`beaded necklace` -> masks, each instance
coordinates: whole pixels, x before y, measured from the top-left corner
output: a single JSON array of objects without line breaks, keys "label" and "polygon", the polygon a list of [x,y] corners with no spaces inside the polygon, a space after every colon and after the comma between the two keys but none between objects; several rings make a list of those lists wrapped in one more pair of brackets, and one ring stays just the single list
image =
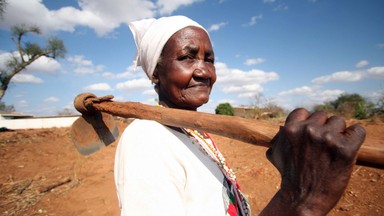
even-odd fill
[{"label": "beaded necklace", "polygon": [[[236,179],[236,177],[232,169],[229,168],[226,162],[224,157],[218,149],[209,134],[204,132],[202,136],[197,130],[185,128],[180,128],[192,141],[193,144],[200,146],[200,149],[216,163],[223,173],[226,180],[229,185],[229,190],[234,197],[234,207],[238,209],[240,216],[247,216],[251,215],[250,207],[247,200],[240,190],[240,187]],[[236,210],[234,212],[229,210],[226,215],[237,215]],[[165,107],[159,104],[156,106]]]},{"label": "beaded necklace", "polygon": [[191,141],[196,145],[200,145],[205,154],[209,156],[216,162],[223,172],[224,174],[227,178],[228,179],[232,181],[236,181],[236,177],[235,174],[232,169],[228,166],[224,157],[221,153],[217,148],[209,134],[208,134],[204,132],[204,135],[202,135],[196,130],[185,128],[181,129],[190,137],[195,139]]},{"label": "beaded necklace", "polygon": [[182,130],[187,136],[191,138],[193,144],[200,146],[200,149],[207,155],[215,162],[216,162],[219,167],[227,180],[229,184],[229,190],[234,197],[234,204],[239,211],[240,215],[250,215],[250,210],[248,202],[244,196],[241,192],[233,170],[229,168],[226,162],[224,157],[218,149],[209,134],[204,132],[204,135],[202,135],[196,130],[186,128],[182,128]]}]

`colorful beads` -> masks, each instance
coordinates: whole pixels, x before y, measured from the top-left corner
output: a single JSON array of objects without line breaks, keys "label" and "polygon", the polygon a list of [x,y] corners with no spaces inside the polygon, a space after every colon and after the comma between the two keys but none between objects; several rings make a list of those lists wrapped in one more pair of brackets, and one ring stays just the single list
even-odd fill
[{"label": "colorful beads", "polygon": [[[229,168],[224,157],[214,144],[213,140],[210,137],[206,132],[203,137],[198,131],[190,129],[184,128],[183,129],[183,130],[189,137],[193,139],[192,142],[194,144],[198,143],[200,147],[206,155],[210,156],[218,165],[223,172],[223,173],[226,177],[228,179],[234,182],[236,181],[236,177],[235,174],[232,169]],[[209,138],[204,138],[207,137]]]}]

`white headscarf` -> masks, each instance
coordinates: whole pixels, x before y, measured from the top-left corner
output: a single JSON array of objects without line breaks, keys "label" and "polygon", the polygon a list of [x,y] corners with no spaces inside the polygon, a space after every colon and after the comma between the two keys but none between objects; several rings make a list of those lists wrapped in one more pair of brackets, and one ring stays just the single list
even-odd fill
[{"label": "white headscarf", "polygon": [[157,19],[152,18],[150,19],[145,19],[129,23],[129,26],[132,32],[136,45],[137,51],[136,55],[135,66],[141,66],[147,75],[150,80],[152,80],[152,75],[156,66],[164,46],[171,36],[178,31],[188,26],[195,26],[201,28],[206,31],[201,25],[194,21],[184,16],[172,16],[170,17],[164,17]]}]

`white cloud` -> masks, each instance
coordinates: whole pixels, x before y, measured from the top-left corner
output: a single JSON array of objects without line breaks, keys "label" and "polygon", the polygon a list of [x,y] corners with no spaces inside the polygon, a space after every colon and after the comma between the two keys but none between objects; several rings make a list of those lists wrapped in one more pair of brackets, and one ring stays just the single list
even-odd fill
[{"label": "white cloud", "polygon": [[93,64],[91,60],[85,59],[86,58],[82,55],[73,55],[75,56],[70,56],[67,58],[68,62],[69,62],[76,65],[81,66],[92,66]]},{"label": "white cloud", "polygon": [[262,16],[264,15],[260,14],[259,15],[251,17],[250,21],[246,24],[242,25],[246,27],[247,26],[252,26],[256,24],[258,24],[256,23],[264,17]]},{"label": "white cloud", "polygon": [[236,93],[240,97],[252,97],[262,91],[263,91],[261,84],[272,81],[278,80],[280,78],[276,72],[266,72],[261,70],[253,69],[248,71],[244,71],[237,69],[228,68],[225,63],[217,62],[219,63],[215,63],[217,78],[216,88],[220,88],[224,93]]},{"label": "white cloud", "polygon": [[346,92],[345,91],[336,89],[337,90],[319,90],[321,91],[314,93],[316,94],[312,96],[315,98],[318,97],[318,99],[320,99],[322,101],[332,100],[336,98],[342,94]]},{"label": "white cloud", "polygon": [[283,97],[290,96],[307,96],[311,100],[320,101],[320,102],[335,98],[344,93],[344,92],[345,91],[336,89],[337,90],[323,90],[319,88],[312,87],[306,86],[301,86],[303,87],[299,87],[278,93],[279,96],[285,96]]},{"label": "white cloud", "polygon": [[311,107],[315,104],[320,104],[329,101],[334,100],[342,94],[346,92],[338,89],[330,90],[325,90],[318,87],[302,86],[296,88],[280,92],[276,100],[277,104],[282,104],[286,106],[285,108],[292,109],[298,106],[301,107]]},{"label": "white cloud", "polygon": [[44,98],[44,102],[56,102],[60,101],[60,99],[56,97],[55,97],[51,96],[53,97],[49,97],[45,99]]},{"label": "white cloud", "polygon": [[261,58],[253,58],[249,59],[246,59],[245,63],[244,64],[248,66],[253,65],[259,64],[265,62],[265,59]]},{"label": "white cloud", "polygon": [[26,100],[22,100],[18,102],[17,105],[19,107],[28,107],[29,105],[29,104]]},{"label": "white cloud", "polygon": [[285,91],[280,92],[278,95],[282,96],[289,95],[308,95],[313,94],[314,90],[310,87],[306,86],[301,86],[303,87],[299,87]]},{"label": "white cloud", "polygon": [[101,75],[104,77],[109,79],[122,78],[126,78],[130,77],[130,75],[131,73],[126,71],[126,72],[116,74],[111,72],[105,72]]},{"label": "white cloud", "polygon": [[74,72],[77,74],[81,75],[88,74],[96,74],[94,73],[102,72],[104,70],[104,66],[102,65],[95,65],[97,66],[87,67],[79,67],[75,68]]},{"label": "white cloud", "polygon": [[149,79],[143,78],[138,79],[128,80],[128,81],[116,84],[116,89],[122,90],[125,91],[133,91],[142,90],[140,91],[146,90],[152,88],[151,82]]},{"label": "white cloud", "polygon": [[226,103],[234,104],[236,102],[232,99],[227,98],[223,99],[216,101],[217,104]]},{"label": "white cloud", "polygon": [[339,71],[341,72],[336,72],[330,75],[323,76],[316,78],[312,80],[312,83],[319,84],[321,84],[331,82],[353,82],[360,81],[363,77],[361,73],[359,72],[343,71]]},{"label": "white cloud", "polygon": [[12,59],[12,53],[6,52],[4,52],[0,50],[0,68],[2,69],[6,69],[7,62],[8,62],[11,57]]},{"label": "white cloud", "polygon": [[371,78],[378,78],[383,79],[384,77],[384,66],[379,66],[377,67],[373,67],[365,70],[347,71],[341,71],[333,73],[332,74],[318,77],[312,80],[312,83],[318,84],[322,84],[332,82],[355,82],[360,81],[364,79]]},{"label": "white cloud", "polygon": [[288,10],[288,6],[286,4],[282,3],[278,5],[272,10],[277,11],[284,11]]},{"label": "white cloud", "polygon": [[157,95],[156,91],[152,88],[153,89],[144,90],[142,94],[144,95],[153,96],[157,96]]},{"label": "white cloud", "polygon": [[112,90],[109,84],[105,83],[97,83],[95,84],[94,84],[84,87],[84,90],[87,91],[105,91]]},{"label": "white cloud", "polygon": [[147,77],[141,67],[138,67],[137,70],[134,66],[130,65],[124,72],[120,73],[118,73],[106,72],[101,75],[104,77],[110,79],[127,79],[138,78]]},{"label": "white cloud", "polygon": [[8,28],[14,25],[22,23],[30,25],[37,25],[42,29],[43,33],[49,33],[53,31],[64,31],[73,32],[77,26],[85,26],[95,30],[99,36],[104,36],[111,32],[122,24],[126,24],[134,20],[145,18],[154,17],[158,15],[163,15],[171,13],[180,7],[192,4],[201,0],[183,0],[179,1],[169,0],[158,0],[156,4],[149,0],[112,0],[108,1],[102,0],[79,0],[79,8],[69,6],[60,8],[56,10],[49,10],[44,4],[42,0],[13,0],[8,2],[7,9],[0,24],[1,27]]},{"label": "white cloud", "polygon": [[[53,31],[66,31],[73,32],[76,26],[86,26],[95,30],[98,35],[102,36],[112,31],[122,23],[126,23],[135,19],[154,16],[154,4],[148,0],[133,0],[129,1],[121,0],[113,0],[109,1],[97,0],[85,0],[79,1],[79,5],[80,9],[72,7],[63,7],[57,10],[50,10],[45,6],[41,0],[31,0],[27,1],[21,0],[14,0],[8,2],[6,13],[4,15],[4,23],[1,25],[8,28],[13,25],[20,23],[30,24],[34,25],[38,24],[45,33]],[[33,16],[33,20],[29,18]]]},{"label": "white cloud", "polygon": [[[314,104],[320,104],[325,102],[334,100],[342,94],[346,92],[338,89],[331,90],[327,89],[323,90],[321,86],[303,86],[300,87],[280,92],[278,95],[279,104],[287,104],[303,106],[311,106]],[[364,79],[384,79],[384,66],[379,66],[363,70],[349,71],[341,71],[333,73],[329,75],[318,77],[312,80],[312,83],[317,84],[323,84],[331,82],[355,82],[360,81]]]},{"label": "white cloud", "polygon": [[125,100],[123,96],[119,95],[119,96],[114,95],[114,96],[113,100],[116,101],[124,102],[124,100]]},{"label": "white cloud", "polygon": [[227,23],[223,22],[219,23],[217,23],[210,26],[208,30],[208,31],[212,32],[213,31],[217,31],[221,28],[225,26]]},{"label": "white cloud", "polygon": [[250,85],[234,86],[227,86],[223,88],[223,92],[228,93],[234,93],[251,92],[258,92],[262,91],[262,88],[260,84],[248,84]]},{"label": "white cloud", "polygon": [[74,72],[79,75],[89,74],[93,74],[103,72],[105,68],[105,66],[101,65],[94,65],[92,61],[88,59],[86,59],[86,57],[82,55],[75,55],[67,58],[67,61],[75,67]]},{"label": "white cloud", "polygon": [[367,72],[367,77],[372,78],[379,78],[384,79],[384,66],[380,66],[382,67],[373,67],[368,69]]},{"label": "white cloud", "polygon": [[358,62],[358,64],[357,62],[355,66],[358,68],[361,68],[366,66],[370,63],[366,60],[362,60]]},{"label": "white cloud", "polygon": [[[29,65],[25,68],[25,71],[32,72],[54,73],[61,69],[61,65],[57,60],[43,56],[42,56],[36,60]],[[17,52],[12,52],[14,53],[0,51],[0,64],[2,69],[5,69],[5,66],[7,63],[12,57],[19,58],[19,53]]]},{"label": "white cloud", "polygon": [[174,11],[180,7],[190,5],[196,2],[200,2],[202,0],[177,0],[179,1],[171,0],[158,0],[156,4],[161,15],[167,14],[171,14]]},{"label": "white cloud", "polygon": [[35,76],[31,74],[30,74],[21,73],[17,74],[12,78],[11,82],[18,83],[26,83],[39,84],[45,82],[42,79]]},{"label": "white cloud", "polygon": [[249,83],[250,84],[263,83],[271,81],[278,80],[279,78],[278,74],[275,72],[266,72],[261,70],[253,69],[248,71],[244,71],[237,69],[228,68],[226,64],[225,63],[217,62],[219,63],[215,63],[216,71],[218,79],[217,80],[218,83],[220,83],[242,85]]},{"label": "white cloud", "polygon": [[143,101],[144,103],[150,105],[154,106],[158,105],[158,101],[156,97],[152,97],[154,98],[148,98],[147,100]]},{"label": "white cloud", "polygon": [[384,89],[380,89],[378,90],[377,90],[373,92],[369,93],[369,95],[364,96],[371,99],[370,100],[374,102],[375,103],[376,103],[383,97],[384,93]]},{"label": "white cloud", "polygon": [[277,0],[263,0],[264,3],[272,3],[276,1]]},{"label": "white cloud", "polygon": [[57,61],[54,59],[43,56],[36,60],[28,66],[25,68],[29,71],[34,72],[36,72],[53,73],[61,69],[61,64]]}]

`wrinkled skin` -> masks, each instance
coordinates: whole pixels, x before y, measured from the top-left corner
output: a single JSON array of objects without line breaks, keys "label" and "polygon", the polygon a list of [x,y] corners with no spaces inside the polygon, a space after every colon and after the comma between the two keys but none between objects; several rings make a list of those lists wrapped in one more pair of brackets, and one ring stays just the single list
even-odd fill
[{"label": "wrinkled skin", "polygon": [[178,31],[168,40],[163,49],[160,60],[155,69],[152,80],[154,82],[156,91],[159,95],[159,103],[164,106],[174,108],[191,110],[195,110],[202,105],[208,102],[212,87],[216,80],[216,76],[214,64],[214,52],[208,35],[203,29],[196,27],[187,27]]},{"label": "wrinkled skin", "polygon": [[322,112],[309,113],[304,109],[296,109],[288,116],[285,124],[274,138],[272,142],[273,147],[267,151],[267,157],[280,173],[282,178],[281,187],[274,197],[263,211],[261,215],[326,215],[337,203],[346,188],[352,172],[356,159],[358,150],[365,138],[365,131],[360,125],[354,125],[347,128],[344,119],[334,116],[329,118]]}]

